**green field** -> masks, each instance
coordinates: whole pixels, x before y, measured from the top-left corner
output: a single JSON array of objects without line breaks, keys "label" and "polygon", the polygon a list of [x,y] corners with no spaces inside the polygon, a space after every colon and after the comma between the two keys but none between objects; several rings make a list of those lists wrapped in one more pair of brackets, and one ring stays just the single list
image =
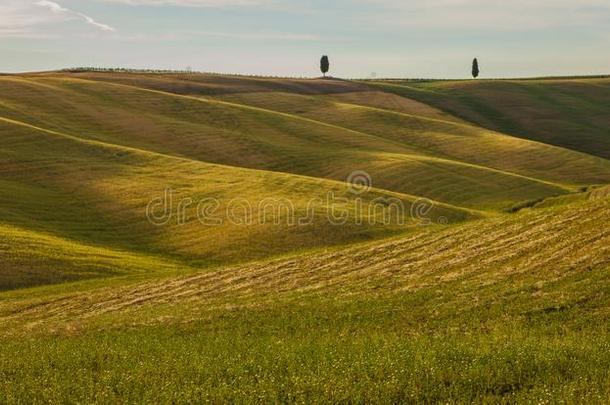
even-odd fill
[{"label": "green field", "polygon": [[[279,79],[198,74],[80,73],[0,75],[0,316],[0,403],[280,402],[607,403],[610,399],[610,233],[606,225],[610,212],[610,97],[610,79],[591,78],[484,81],[349,81],[330,79]],[[151,220],[151,207],[160,207],[171,189],[171,208]],[[355,174],[369,184],[363,189],[345,181]]]}]

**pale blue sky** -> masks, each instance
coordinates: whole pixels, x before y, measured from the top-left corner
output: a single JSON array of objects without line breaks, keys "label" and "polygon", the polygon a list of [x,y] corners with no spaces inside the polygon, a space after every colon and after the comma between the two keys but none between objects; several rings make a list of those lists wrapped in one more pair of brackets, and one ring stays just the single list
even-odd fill
[{"label": "pale blue sky", "polygon": [[469,76],[471,58],[479,57],[483,77],[503,77],[610,73],[610,0],[427,0],[299,0],[0,0],[0,71],[8,72],[45,70],[84,65],[183,69],[188,66],[196,70],[235,73],[292,76],[319,76],[318,61],[322,53],[331,56],[331,74],[341,77],[423,77],[456,78]]}]

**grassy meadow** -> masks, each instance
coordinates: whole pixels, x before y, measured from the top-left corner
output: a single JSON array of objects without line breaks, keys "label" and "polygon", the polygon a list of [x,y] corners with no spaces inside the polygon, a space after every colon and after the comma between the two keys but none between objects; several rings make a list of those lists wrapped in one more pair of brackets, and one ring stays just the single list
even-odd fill
[{"label": "grassy meadow", "polygon": [[[252,403],[420,403],[607,403],[610,399],[610,234],[606,224],[610,214],[610,148],[607,120],[609,79],[556,79],[461,82],[351,81],[328,79],[277,79],[199,74],[53,73],[0,76],[0,333],[0,403]],[[356,174],[367,184],[359,188],[345,181]]]}]

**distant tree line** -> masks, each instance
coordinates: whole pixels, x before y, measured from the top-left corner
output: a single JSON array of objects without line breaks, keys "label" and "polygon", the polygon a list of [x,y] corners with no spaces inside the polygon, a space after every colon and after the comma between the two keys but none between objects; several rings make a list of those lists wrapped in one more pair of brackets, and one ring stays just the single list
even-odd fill
[{"label": "distant tree line", "polygon": [[[117,67],[113,68],[95,67],[75,67],[71,68],[63,69],[62,72],[77,73],[95,72],[112,73],[130,73],[153,74],[201,74],[220,75],[220,73],[195,71],[189,68],[182,70],[160,69],[145,69],[125,68]],[[330,61],[328,55],[323,55],[320,61],[320,69],[325,78],[330,69]],[[478,59],[476,57],[472,63],[472,68],[471,75],[476,79],[480,75],[480,71]],[[255,77],[268,78],[285,78],[281,76],[263,75],[254,75],[230,74],[222,73],[222,75],[227,76]],[[430,79],[413,79],[416,81],[425,81]]]},{"label": "distant tree line", "polygon": [[[198,71],[186,69],[184,70],[152,69],[120,68],[88,67],[74,67],[70,68],[62,69],[61,72],[72,73],[86,73],[90,72],[113,73],[127,73],[150,74],[182,74],[186,75],[191,74],[200,74],[239,77],[264,78],[283,79],[288,77],[275,75],[266,75],[246,74],[230,73]],[[306,77],[302,76],[297,78],[303,79]]]},{"label": "distant tree line", "polygon": [[179,70],[148,69],[119,68],[113,68],[91,67],[76,67],[72,68],[63,69],[64,72],[76,73],[89,72],[102,72],[111,73],[115,72],[134,73],[152,73],[163,74],[174,73],[179,74],[202,73],[200,72],[193,72],[191,69]]}]

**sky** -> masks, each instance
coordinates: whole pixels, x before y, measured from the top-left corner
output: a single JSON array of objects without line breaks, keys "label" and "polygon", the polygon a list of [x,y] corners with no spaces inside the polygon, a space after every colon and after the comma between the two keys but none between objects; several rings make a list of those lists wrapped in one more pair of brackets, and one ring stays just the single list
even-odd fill
[{"label": "sky", "polygon": [[424,78],[468,78],[473,57],[479,58],[481,77],[514,77],[564,75],[610,74],[610,0],[247,0],[0,0],[0,72],[40,71],[82,66],[181,69],[191,68],[197,71],[298,77],[319,77],[319,59],[324,53],[330,57],[332,76],[350,78],[385,77]]}]

